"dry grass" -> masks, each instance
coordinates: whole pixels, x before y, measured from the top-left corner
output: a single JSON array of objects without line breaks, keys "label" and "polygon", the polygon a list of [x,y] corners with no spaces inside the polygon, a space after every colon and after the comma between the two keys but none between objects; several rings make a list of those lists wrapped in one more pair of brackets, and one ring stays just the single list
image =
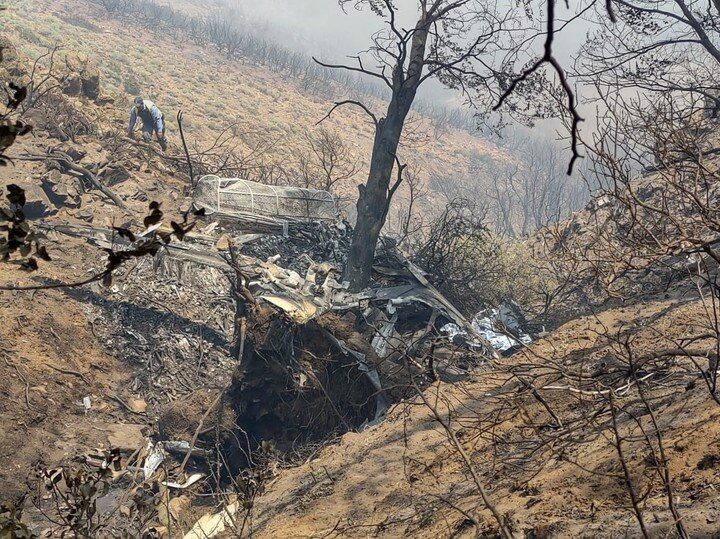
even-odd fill
[{"label": "dry grass", "polygon": [[[12,38],[21,39],[23,53],[36,57],[46,48],[60,43],[66,51],[79,53],[98,63],[102,74],[103,92],[116,100],[108,119],[120,127],[125,121],[132,97],[138,91],[156,101],[169,121],[171,142],[179,142],[174,124],[175,113],[179,108],[185,111],[187,134],[199,144],[207,144],[220,127],[236,124],[246,147],[251,147],[261,139],[273,147],[267,158],[283,162],[291,151],[305,148],[304,134],[313,130],[332,104],[326,99],[304,92],[295,81],[267,69],[242,62],[230,62],[221,54],[187,43],[175,42],[126,21],[122,24],[108,17],[103,9],[84,0],[40,0],[30,3],[19,2],[11,4],[4,21]],[[496,167],[513,159],[492,143],[459,130],[450,129],[439,138],[435,137],[432,122],[418,117],[410,127],[411,134],[404,150],[404,159],[420,167],[424,179],[434,173],[441,173],[441,177],[474,177],[480,189]],[[323,125],[333,130],[351,147],[361,166],[356,177],[344,183],[345,194],[356,196],[355,185],[365,179],[373,129],[361,113],[348,109],[339,111]],[[480,156],[485,165],[482,170],[471,173],[470,164],[472,156]]]}]

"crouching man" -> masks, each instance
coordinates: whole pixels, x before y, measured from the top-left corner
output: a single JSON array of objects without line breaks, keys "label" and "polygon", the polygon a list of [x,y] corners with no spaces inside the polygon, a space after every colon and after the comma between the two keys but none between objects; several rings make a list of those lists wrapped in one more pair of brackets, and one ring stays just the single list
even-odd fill
[{"label": "crouching man", "polygon": [[134,132],[138,117],[142,122],[142,136],[144,141],[150,142],[154,132],[163,151],[167,150],[167,143],[165,135],[164,115],[152,101],[140,97],[136,97],[132,108],[130,112],[130,117],[128,129],[128,136],[134,139]]}]

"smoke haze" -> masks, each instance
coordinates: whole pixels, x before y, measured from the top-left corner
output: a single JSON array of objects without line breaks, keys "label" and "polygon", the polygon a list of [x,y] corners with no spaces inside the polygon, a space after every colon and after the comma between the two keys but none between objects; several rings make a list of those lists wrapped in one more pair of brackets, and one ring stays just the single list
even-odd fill
[{"label": "smoke haze", "polygon": [[[358,10],[349,4],[344,11],[335,0],[215,0],[240,14],[265,39],[281,43],[290,49],[333,62],[344,62],[349,55],[354,55],[369,48],[372,34],[384,28],[384,21],[368,9]],[[556,35],[554,48],[556,57],[565,65],[570,65],[573,57],[594,27],[589,16],[575,20],[568,24]],[[457,94],[447,89],[435,80],[421,88],[421,98],[438,102],[446,106],[464,106]],[[418,13],[416,0],[397,0],[399,26],[409,27],[414,23]],[[531,135],[543,138],[556,138],[560,123],[553,120],[538,121]],[[569,10],[561,2],[558,6],[560,16],[569,17],[582,9],[582,5],[571,6]],[[538,6],[534,24],[541,29],[544,24],[543,6]],[[533,43],[531,53],[540,54],[544,37],[540,36]],[[595,124],[594,118],[586,117],[583,127],[591,130]],[[518,126],[519,132],[527,132],[523,127]],[[594,111],[588,109],[587,117]],[[500,6],[507,1],[500,0]]]}]

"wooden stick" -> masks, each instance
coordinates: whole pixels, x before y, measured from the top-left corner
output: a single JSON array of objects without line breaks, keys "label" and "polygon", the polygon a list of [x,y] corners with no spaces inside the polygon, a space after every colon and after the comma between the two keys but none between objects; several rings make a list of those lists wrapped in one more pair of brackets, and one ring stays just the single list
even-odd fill
[{"label": "wooden stick", "polygon": [[179,473],[182,474],[194,448],[195,444],[200,433],[202,429],[204,422],[217,404],[224,393],[224,389],[220,391],[220,392],[203,415],[200,420],[190,443],[189,448],[181,464],[180,468]]},{"label": "wooden stick", "polygon": [[71,375],[76,376],[82,379],[86,384],[90,385],[90,383],[84,374],[78,371],[74,370],[60,368],[47,363],[45,365],[50,368],[54,370],[63,374]]},{"label": "wooden stick", "polygon": [[182,143],[186,157],[189,170],[190,184],[193,189],[195,188],[195,183],[191,159],[189,153],[184,135],[182,124],[183,113],[180,109],[177,114],[177,120]]}]

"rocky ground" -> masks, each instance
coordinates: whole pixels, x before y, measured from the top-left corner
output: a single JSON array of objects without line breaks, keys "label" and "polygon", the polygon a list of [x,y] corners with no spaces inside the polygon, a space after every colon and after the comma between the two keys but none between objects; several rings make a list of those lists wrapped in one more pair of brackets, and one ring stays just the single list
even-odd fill
[{"label": "rocky ground", "polygon": [[[657,368],[629,369],[622,343],[629,342],[634,356],[653,360],[706,315],[706,305],[680,285],[659,293],[654,288],[630,301],[609,302],[573,318],[514,355],[480,365],[464,364],[460,381],[435,380],[421,393],[405,393],[380,422],[355,425],[338,439],[337,428],[301,447],[261,444],[251,467],[230,478],[203,467],[202,458],[184,461],[188,449],[166,446],[164,464],[144,478],[158,441],[193,442],[196,436],[236,449],[243,444],[200,427],[207,424],[219,430],[232,417],[206,413],[232,381],[238,363],[231,353],[234,308],[223,276],[211,270],[196,271],[190,284],[174,272],[157,271],[149,257],[123,265],[111,284],[29,291],[0,291],[0,376],[5,397],[0,403],[0,500],[23,510],[21,520],[37,533],[60,534],[64,525],[49,522],[53,494],[46,487],[52,469],[83,470],[91,477],[105,464],[113,470],[118,449],[120,468],[101,494],[97,519],[109,529],[93,528],[93,535],[183,535],[199,523],[197,538],[222,527],[210,516],[227,507],[223,534],[268,537],[403,536],[442,537],[495,536],[499,527],[481,494],[502,514],[503,525],[519,537],[611,537],[640,535],[627,486],[627,475],[639,498],[648,533],[658,537],[674,533],[667,492],[690,537],[718,537],[720,528],[720,407],[710,397],[698,367],[678,353]],[[160,201],[167,216],[178,216],[189,207],[186,173],[178,146],[171,147],[169,159],[119,138],[109,122],[96,132],[77,134],[72,141],[48,127],[47,111],[37,111],[34,135],[20,139],[9,152],[15,163],[3,169],[3,185],[16,184],[24,189],[33,212],[31,225],[119,226],[140,230],[151,201]],[[52,259],[31,274],[10,263],[2,265],[2,285],[52,284],[81,280],[105,267],[106,253],[85,239],[48,231],[47,247]],[[106,106],[101,94],[65,96],[62,103],[99,116]],[[279,262],[303,272],[309,267],[293,253],[320,253],[327,246],[298,241]],[[579,372],[588,389],[569,386],[557,373]],[[262,259],[275,255],[279,246],[265,241],[253,253]],[[127,207],[121,208],[88,180],[93,176]],[[322,322],[337,331],[354,325],[328,318]],[[358,332],[346,331],[347,346],[360,348]],[[614,387],[623,409],[598,387]],[[213,234],[212,222],[202,222],[196,232]],[[640,376],[648,407],[634,390]],[[531,379],[539,389],[531,392],[521,380]],[[222,452],[208,442],[202,453]],[[627,469],[618,458],[618,438]],[[661,432],[662,457],[654,432]],[[190,485],[196,471],[206,475]]]}]

